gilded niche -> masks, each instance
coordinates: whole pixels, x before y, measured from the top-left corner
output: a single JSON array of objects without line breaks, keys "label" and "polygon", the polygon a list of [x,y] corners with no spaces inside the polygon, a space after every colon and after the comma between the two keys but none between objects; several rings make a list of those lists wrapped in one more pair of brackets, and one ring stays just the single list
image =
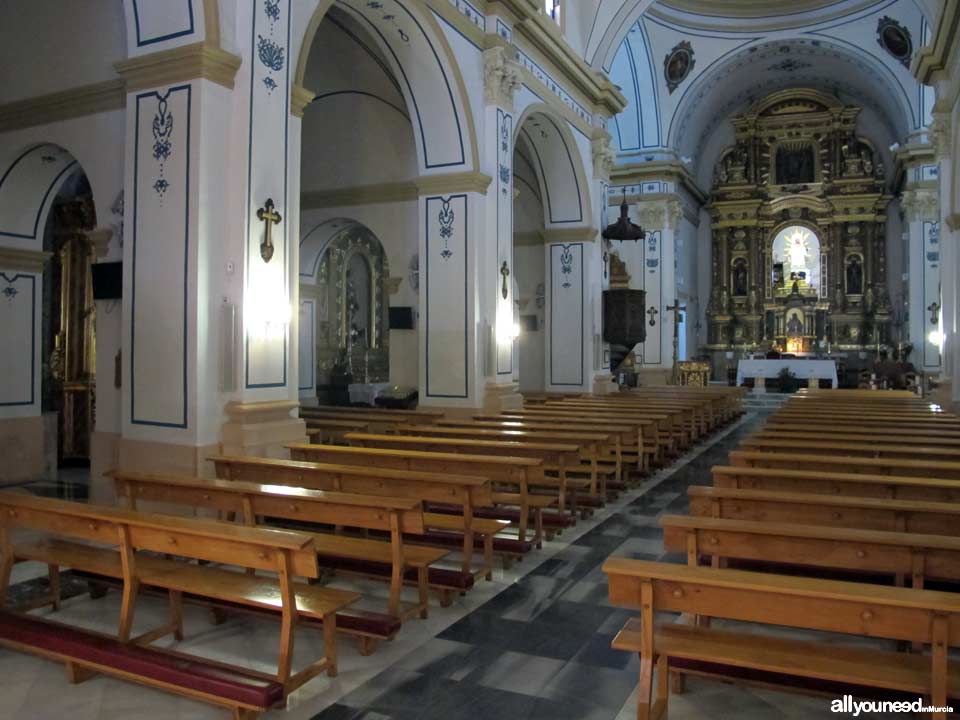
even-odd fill
[{"label": "gilded niche", "polygon": [[805,88],[771,94],[732,120],[736,141],[718,155],[708,209],[712,216],[711,285],[708,302],[708,349],[721,361],[730,350],[778,350],[802,353],[822,352],[828,349],[873,355],[889,342],[890,304],[886,275],[886,207],[890,201],[883,159],[874,142],[857,128],[859,108],[842,104],[836,97]]}]

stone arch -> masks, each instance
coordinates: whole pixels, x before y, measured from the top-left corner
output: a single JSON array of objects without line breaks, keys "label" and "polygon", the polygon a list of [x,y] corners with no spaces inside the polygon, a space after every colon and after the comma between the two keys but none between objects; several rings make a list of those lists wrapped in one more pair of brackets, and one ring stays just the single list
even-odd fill
[{"label": "stone arch", "polygon": [[[465,82],[451,47],[435,19],[406,0],[385,0],[381,3],[368,3],[357,0],[341,0],[336,7],[361,23],[376,43],[400,83],[414,129],[421,173],[479,170],[479,154],[474,119]],[[309,15],[295,16],[306,28],[303,35],[293,41],[290,54],[297,57],[292,88],[310,90],[303,85],[311,46],[322,21],[334,4],[333,0],[318,0]]]},{"label": "stone arch", "polygon": [[566,122],[544,104],[537,103],[527,107],[515,125],[514,136],[514,149],[522,148],[532,156],[532,163],[540,186],[544,209],[544,223],[546,227],[588,224],[592,216],[589,180],[579,147]]}]

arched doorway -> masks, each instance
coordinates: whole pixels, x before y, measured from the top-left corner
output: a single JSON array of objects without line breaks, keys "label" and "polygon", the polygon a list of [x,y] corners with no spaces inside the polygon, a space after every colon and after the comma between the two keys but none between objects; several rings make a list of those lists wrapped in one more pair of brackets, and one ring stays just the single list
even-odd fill
[{"label": "arched doorway", "polygon": [[88,233],[97,223],[90,184],[81,165],[67,149],[52,143],[36,143],[20,149],[0,162],[0,321],[7,344],[0,363],[0,421],[5,422],[0,450],[11,468],[0,476],[6,480],[56,479],[58,466],[88,466],[95,411],[95,316],[91,270],[93,251]]},{"label": "arched doorway", "polygon": [[527,107],[518,124],[514,146],[514,258],[520,334],[516,349],[515,373],[522,392],[561,391],[584,387],[588,376],[584,342],[590,323],[585,302],[589,276],[586,270],[588,252],[579,232],[591,217],[589,189],[576,143],[565,123],[543,105]]}]

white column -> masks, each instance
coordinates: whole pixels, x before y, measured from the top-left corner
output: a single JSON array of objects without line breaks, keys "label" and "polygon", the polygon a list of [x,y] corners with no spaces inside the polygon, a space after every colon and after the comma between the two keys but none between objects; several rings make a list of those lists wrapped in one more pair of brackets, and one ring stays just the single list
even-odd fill
[{"label": "white column", "polygon": [[483,235],[487,197],[481,192],[471,190],[444,192],[425,192],[422,188],[418,208],[422,223],[419,249],[420,263],[420,382],[419,399],[421,406],[478,407],[482,404],[483,380],[485,374],[483,350],[486,346],[483,325],[480,321],[479,284],[484,276],[479,264],[483,255]]}]

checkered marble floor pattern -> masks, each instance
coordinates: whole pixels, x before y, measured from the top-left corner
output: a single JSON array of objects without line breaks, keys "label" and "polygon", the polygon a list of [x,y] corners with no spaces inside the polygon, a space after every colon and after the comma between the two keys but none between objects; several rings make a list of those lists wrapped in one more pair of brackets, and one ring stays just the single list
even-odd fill
[{"label": "checkered marble floor pattern", "polygon": [[[449,608],[431,607],[430,619],[408,623],[394,641],[384,645],[371,657],[361,658],[348,638],[341,641],[341,672],[335,680],[319,678],[292,695],[287,708],[267,713],[264,720],[566,720],[626,720],[636,715],[637,656],[610,649],[610,642],[631,612],[609,605],[602,565],[609,555],[684,562],[684,556],[665,556],[657,517],[687,511],[686,487],[710,482],[709,467],[726,462],[727,454],[759,419],[752,414],[736,426],[711,439],[631,493],[510,570],[498,570],[493,582],[484,582]],[[0,720],[129,719],[202,720],[226,717],[223,710],[101,676],[78,686],[68,686],[60,666],[0,648]],[[670,720],[718,719],[757,720],[833,718],[828,701],[691,679],[686,694],[671,698]],[[187,608],[184,651],[269,671],[276,660],[276,630],[269,624],[239,617],[214,627],[200,608]],[[116,593],[91,601],[81,583],[64,582],[71,596],[57,615],[62,621],[113,632],[120,603]],[[18,566],[14,596],[22,600],[45,589],[44,569]],[[156,599],[142,598],[136,621],[146,629],[162,622],[166,608]],[[27,486],[37,493],[85,498],[83,483],[73,477],[58,488],[45,483]],[[319,633],[303,632],[296,643],[301,663],[323,647]],[[346,582],[344,587],[359,587],[366,593],[383,593],[381,585]]]}]

